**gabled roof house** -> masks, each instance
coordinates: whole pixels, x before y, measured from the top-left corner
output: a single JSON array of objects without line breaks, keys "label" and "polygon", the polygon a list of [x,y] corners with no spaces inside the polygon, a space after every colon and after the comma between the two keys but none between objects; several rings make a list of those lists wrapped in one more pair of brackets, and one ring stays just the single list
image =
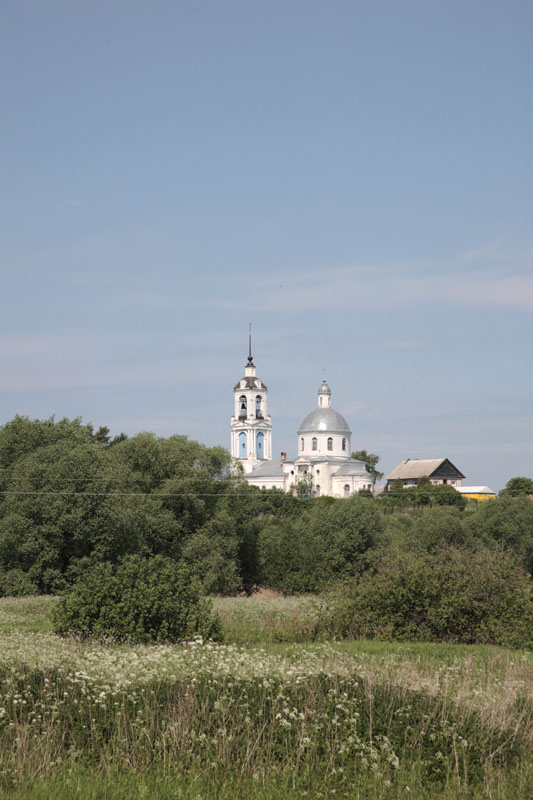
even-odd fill
[{"label": "gabled roof house", "polygon": [[437,458],[435,459],[406,459],[393,469],[391,473],[387,476],[387,486],[390,487],[397,480],[402,481],[404,487],[416,486],[421,478],[427,476],[434,485],[445,483],[457,487],[462,486],[462,481],[465,477],[463,473],[447,458]]}]

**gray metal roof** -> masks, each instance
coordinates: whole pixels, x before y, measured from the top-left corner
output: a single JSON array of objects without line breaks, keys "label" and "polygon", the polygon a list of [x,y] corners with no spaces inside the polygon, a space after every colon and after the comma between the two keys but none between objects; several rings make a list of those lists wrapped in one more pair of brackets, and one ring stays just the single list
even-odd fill
[{"label": "gray metal roof", "polygon": [[337,470],[334,474],[336,476],[359,476],[367,478],[371,478],[363,462],[352,459],[350,459]]},{"label": "gray metal roof", "polygon": [[495,493],[492,489],[487,486],[460,486],[455,489],[462,494],[480,494],[495,495]]},{"label": "gray metal roof", "polygon": [[394,468],[391,473],[387,476],[387,480],[404,479],[418,479],[424,476],[430,477],[435,471],[439,467],[449,459],[443,458],[435,459],[407,459]]},{"label": "gray metal roof", "polygon": [[[234,392],[242,388],[245,389],[249,388],[267,390],[267,386],[259,379],[256,377],[250,376],[246,376],[237,382],[234,387]],[[245,386],[241,388],[241,381],[245,381]],[[260,384],[259,387],[256,384],[257,381]]]},{"label": "gray metal roof", "polygon": [[298,434],[322,432],[342,433],[351,434],[350,426],[342,415],[331,408],[317,408],[305,417],[298,431]]},{"label": "gray metal roof", "polygon": [[254,478],[259,477],[279,477],[285,475],[282,464],[287,462],[267,460],[249,472],[246,477]]}]

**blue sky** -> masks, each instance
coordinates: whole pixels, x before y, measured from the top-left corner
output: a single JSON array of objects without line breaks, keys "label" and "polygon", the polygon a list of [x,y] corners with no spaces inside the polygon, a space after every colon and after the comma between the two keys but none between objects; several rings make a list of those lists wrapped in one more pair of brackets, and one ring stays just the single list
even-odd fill
[{"label": "blue sky", "polygon": [[243,375],[249,319],[254,322],[254,354],[259,374],[268,386],[275,452],[295,452],[296,428],[313,405],[325,365],[335,406],[352,424],[352,444],[379,453],[386,473],[404,458],[448,456],[467,476],[467,482],[501,488],[511,475],[532,475],[533,425],[532,67],[533,5],[526,0],[411,0],[380,2],[293,0],[56,1],[4,0],[0,47],[0,77],[3,101],[0,212],[0,421],[21,413],[32,417],[79,416],[117,432],[185,433],[207,444],[228,444],[233,384]]}]

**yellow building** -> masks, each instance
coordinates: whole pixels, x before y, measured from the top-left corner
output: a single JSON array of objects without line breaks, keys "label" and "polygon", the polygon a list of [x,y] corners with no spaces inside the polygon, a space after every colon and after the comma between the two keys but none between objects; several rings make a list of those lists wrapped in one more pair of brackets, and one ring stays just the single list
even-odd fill
[{"label": "yellow building", "polygon": [[468,499],[473,499],[477,501],[483,501],[497,497],[494,491],[486,486],[457,486],[455,489]]}]

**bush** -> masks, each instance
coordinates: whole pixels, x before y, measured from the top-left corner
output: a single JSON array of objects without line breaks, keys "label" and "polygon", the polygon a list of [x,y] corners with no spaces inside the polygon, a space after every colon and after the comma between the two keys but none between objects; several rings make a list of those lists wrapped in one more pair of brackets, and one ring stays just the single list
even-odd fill
[{"label": "bush", "polygon": [[517,648],[533,648],[533,599],[532,584],[516,555],[498,548],[461,549],[445,546],[435,553],[399,554],[382,564],[375,575],[366,574],[356,583],[339,591],[334,599],[327,626],[334,635],[355,638],[380,638],[474,644],[494,644]]},{"label": "bush", "polygon": [[139,642],[173,642],[192,639],[197,636],[218,640],[222,638],[220,621],[212,612],[211,602],[200,596],[199,585],[185,569],[169,558],[158,556],[148,559],[133,555],[125,558],[116,568],[108,563],[99,564],[84,574],[61,600],[53,617],[54,631],[61,635],[74,634],[101,639],[110,638],[120,641]]},{"label": "bush", "polygon": [[27,574],[19,569],[13,569],[5,572],[0,571],[0,597],[7,596],[24,596],[37,594],[38,590],[36,586],[31,581]]}]

